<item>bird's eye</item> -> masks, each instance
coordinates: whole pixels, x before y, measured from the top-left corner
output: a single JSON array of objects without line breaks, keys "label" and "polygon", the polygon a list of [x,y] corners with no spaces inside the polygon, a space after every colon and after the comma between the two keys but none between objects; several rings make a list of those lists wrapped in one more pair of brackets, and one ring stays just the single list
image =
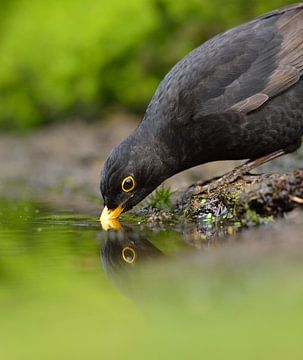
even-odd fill
[{"label": "bird's eye", "polygon": [[135,187],[135,181],[132,176],[129,176],[125,178],[122,182],[122,189],[124,192],[128,192],[132,191]]},{"label": "bird's eye", "polygon": [[134,262],[136,258],[136,254],[135,250],[129,247],[124,247],[122,250],[122,257],[125,262],[129,264],[135,263]]}]

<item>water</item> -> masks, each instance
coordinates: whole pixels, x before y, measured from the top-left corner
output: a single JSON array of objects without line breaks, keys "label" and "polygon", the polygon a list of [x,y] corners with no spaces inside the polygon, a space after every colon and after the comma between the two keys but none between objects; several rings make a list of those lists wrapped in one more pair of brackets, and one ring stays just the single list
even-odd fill
[{"label": "water", "polygon": [[122,232],[103,232],[98,221],[98,214],[79,214],[65,210],[50,210],[47,206],[29,202],[13,203],[2,200],[0,214],[0,314],[1,322],[0,359],[182,359],[221,358],[232,359],[281,358],[301,359],[303,354],[301,317],[303,313],[303,287],[302,246],[297,242],[302,233],[302,226],[293,227],[293,248],[279,240],[280,229],[273,229],[272,235],[276,234],[274,250],[264,238],[265,232],[255,232],[253,236],[233,237],[220,242],[207,242],[197,234],[191,225],[183,225],[175,229],[153,229],[133,224],[124,223]]}]

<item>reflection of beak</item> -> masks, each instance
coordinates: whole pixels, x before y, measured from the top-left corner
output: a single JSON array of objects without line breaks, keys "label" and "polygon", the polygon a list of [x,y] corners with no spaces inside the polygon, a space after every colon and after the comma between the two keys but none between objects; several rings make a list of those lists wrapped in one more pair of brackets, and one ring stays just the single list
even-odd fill
[{"label": "reflection of beak", "polygon": [[110,210],[105,206],[100,217],[100,221],[102,226],[104,230],[115,229],[113,230],[118,230],[122,227],[118,219],[123,210],[123,206],[119,205],[116,209],[112,210]]},{"label": "reflection of beak", "polygon": [[102,228],[106,231],[110,230],[114,230],[118,231],[121,230],[121,224],[119,220],[117,219],[108,220],[108,219],[104,221],[103,219],[101,220],[100,220]]}]

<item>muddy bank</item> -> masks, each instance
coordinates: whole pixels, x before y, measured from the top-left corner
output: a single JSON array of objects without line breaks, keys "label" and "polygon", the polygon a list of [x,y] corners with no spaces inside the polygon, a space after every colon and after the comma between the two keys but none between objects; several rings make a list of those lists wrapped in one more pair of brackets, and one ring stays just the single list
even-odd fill
[{"label": "muddy bank", "polygon": [[258,225],[275,223],[277,219],[281,219],[298,208],[297,218],[302,220],[303,200],[303,170],[295,170],[287,173],[277,173],[257,175],[245,175],[231,183],[227,183],[211,190],[206,184],[206,190],[201,192],[201,184],[193,185],[183,192],[175,193],[170,203],[163,207],[151,205],[132,211],[136,216],[141,217],[140,222],[152,228],[181,227],[187,241],[199,247],[204,243],[225,241],[244,229],[254,228]]},{"label": "muddy bank", "polygon": [[60,206],[89,210],[93,210],[99,203],[98,183],[101,166],[106,156],[114,144],[127,135],[135,125],[137,119],[130,117],[122,117],[117,116],[109,121],[86,124],[80,121],[76,121],[54,125],[23,136],[1,134],[0,139],[0,193],[1,197],[30,198]]}]

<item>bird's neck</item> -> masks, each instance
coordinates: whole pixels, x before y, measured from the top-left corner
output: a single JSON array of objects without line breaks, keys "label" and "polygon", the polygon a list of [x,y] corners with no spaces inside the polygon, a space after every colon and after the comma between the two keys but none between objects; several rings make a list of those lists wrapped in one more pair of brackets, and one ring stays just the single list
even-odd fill
[{"label": "bird's neck", "polygon": [[172,148],[171,137],[168,133],[165,133],[151,123],[142,122],[130,136],[131,138],[131,145],[135,152],[142,162],[144,162],[146,167],[155,170],[159,176],[159,181],[162,181],[178,172],[178,157],[175,156]]},{"label": "bird's neck", "polygon": [[157,123],[152,121],[148,123],[144,120],[134,132],[134,137],[138,143],[137,145],[141,153],[146,159],[157,167],[157,171],[162,181],[184,170],[203,163],[202,154],[197,154],[200,147],[194,142],[192,142],[186,131],[184,132],[174,126],[161,126]]}]

